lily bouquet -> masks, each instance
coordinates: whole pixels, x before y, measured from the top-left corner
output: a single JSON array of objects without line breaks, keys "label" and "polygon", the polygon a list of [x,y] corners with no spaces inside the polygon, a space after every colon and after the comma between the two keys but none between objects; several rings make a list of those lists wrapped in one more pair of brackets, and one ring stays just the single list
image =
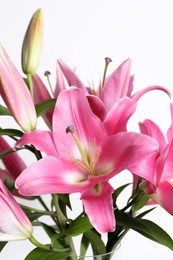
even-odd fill
[{"label": "lily bouquet", "polygon": [[[133,115],[137,108],[139,99],[149,91],[161,91],[167,95],[173,122],[173,106],[170,100],[171,95],[167,88],[160,86],[150,86],[137,92],[133,91],[133,77],[130,73],[131,59],[125,60],[111,75],[107,76],[107,71],[111,58],[105,58],[105,67],[102,79],[97,89],[84,85],[75,72],[60,59],[57,62],[57,74],[55,88],[50,87],[50,73],[46,71],[47,87],[36,72],[40,61],[43,38],[43,17],[42,10],[38,10],[34,14],[30,22],[24,38],[22,49],[22,68],[25,75],[21,76],[8,56],[4,48],[0,45],[0,92],[2,99],[0,110],[0,118],[13,117],[17,124],[17,128],[0,128],[0,156],[1,160],[0,177],[0,249],[2,250],[8,241],[27,239],[36,247],[26,256],[25,260],[38,259],[44,255],[44,259],[84,259],[89,246],[93,251],[93,255],[103,255],[102,259],[111,259],[109,252],[113,252],[127,232],[132,229],[146,237],[173,250],[173,239],[160,227],[145,217],[150,212],[159,204],[173,216],[173,123],[168,128],[167,139],[158,126],[152,121],[148,119],[139,124],[139,132],[128,132],[127,125],[128,121]],[[125,183],[115,188],[111,185],[109,180],[122,171],[131,173],[132,179],[131,183]],[[71,193],[80,193],[81,212],[73,218],[69,216],[69,212],[73,212],[74,206],[71,202]],[[34,226],[42,227],[49,239],[48,244],[43,244],[34,237]],[[119,205],[118,199],[127,187],[131,189],[131,193],[124,206]],[[73,240],[77,236],[81,236],[80,252],[76,252]],[[47,123],[47,129],[39,129],[37,122],[38,117],[42,118]],[[27,201],[31,205],[36,199],[43,208],[29,207]],[[34,155],[34,162],[28,165],[27,160],[28,154]],[[44,194],[50,194],[50,201],[44,201]],[[48,217],[50,221],[44,221],[44,216]],[[106,241],[104,240],[102,234],[106,234]]]}]

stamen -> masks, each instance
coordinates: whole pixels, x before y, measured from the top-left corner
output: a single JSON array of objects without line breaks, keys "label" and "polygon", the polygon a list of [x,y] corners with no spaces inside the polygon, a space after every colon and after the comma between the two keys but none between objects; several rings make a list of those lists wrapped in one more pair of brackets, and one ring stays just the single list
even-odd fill
[{"label": "stamen", "polygon": [[73,125],[71,125],[66,128],[66,133],[70,133],[68,132],[72,133],[75,133],[75,126]]},{"label": "stamen", "polygon": [[90,166],[87,156],[86,152],[84,151],[82,147],[78,138],[75,133],[75,126],[73,125],[71,125],[66,128],[66,133],[71,133],[72,136],[76,144],[81,155],[83,160],[88,168],[90,167]]},{"label": "stamen", "polygon": [[51,75],[50,71],[45,71],[44,76],[46,76],[50,89],[52,94],[54,95],[54,93],[51,82],[50,81],[50,75]]},{"label": "stamen", "polygon": [[101,95],[105,82],[106,76],[107,71],[109,63],[112,62],[112,59],[108,57],[105,57],[105,66],[103,76],[102,82],[100,84],[99,91],[99,95]]}]

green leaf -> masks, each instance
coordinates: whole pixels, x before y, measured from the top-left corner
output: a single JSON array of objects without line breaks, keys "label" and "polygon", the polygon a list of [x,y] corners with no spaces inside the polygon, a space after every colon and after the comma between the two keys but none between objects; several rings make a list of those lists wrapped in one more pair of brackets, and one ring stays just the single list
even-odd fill
[{"label": "green leaf", "polygon": [[49,99],[47,100],[46,100],[35,105],[36,111],[38,117],[53,109],[54,109],[56,101],[56,99]]},{"label": "green leaf", "polygon": [[117,198],[124,189],[132,183],[128,183],[128,184],[123,185],[118,188],[115,190],[114,191],[112,197],[113,195],[113,201],[115,202]]},{"label": "green leaf", "polygon": [[147,194],[143,194],[142,197],[139,198],[135,203],[136,204],[133,204],[132,208],[132,212],[136,212],[137,211],[146,205],[149,199],[148,195]]},{"label": "green leaf", "polygon": [[8,242],[0,242],[0,253],[2,250]]},{"label": "green leaf", "polygon": [[1,105],[0,106],[0,115],[9,116],[11,116],[11,114],[9,110],[5,107]]},{"label": "green leaf", "polygon": [[83,235],[81,241],[80,252],[80,256],[84,257],[87,251],[89,245],[89,241],[85,235]]},{"label": "green leaf", "polygon": [[69,194],[58,194],[58,198],[66,205],[71,209],[72,209],[71,206]]},{"label": "green leaf", "polygon": [[153,208],[147,210],[143,212],[136,216],[136,218],[142,218],[147,214],[149,213],[157,207],[153,207]]},{"label": "green leaf", "polygon": [[[24,210],[28,217],[31,222],[34,222],[32,221],[36,220],[41,217],[44,216],[44,213],[35,212],[31,212],[27,213],[26,210]],[[42,223],[41,221],[40,223]]]},{"label": "green leaf", "polygon": [[116,214],[117,224],[122,226],[126,228],[130,228],[138,232],[144,236],[150,239],[167,247],[173,250],[173,241],[171,237],[160,227],[156,224],[151,221],[144,219],[134,218],[125,213],[120,211],[116,211]]},{"label": "green leaf", "polygon": [[25,257],[25,260],[51,260],[49,259],[54,260],[60,259],[63,260],[67,260],[67,258],[70,254],[70,252],[66,252],[62,253],[49,251],[44,249],[38,248],[37,248],[33,250]]},{"label": "green leaf", "polygon": [[0,135],[5,135],[15,137],[22,137],[23,133],[22,131],[15,129],[10,129],[6,128],[8,129],[0,129]]},{"label": "green leaf", "polygon": [[93,227],[90,222],[87,216],[88,215],[82,215],[81,217],[77,217],[70,225],[70,226],[66,231],[67,235],[73,236],[77,236],[83,233],[92,228],[93,228]]},{"label": "green leaf", "polygon": [[56,230],[52,229],[54,228],[42,222],[40,222],[45,231],[50,238],[57,233],[54,231]]},{"label": "green leaf", "polygon": [[106,253],[106,248],[100,236],[95,232],[91,230],[89,230],[85,232],[84,235],[89,241],[90,242],[92,246],[93,252],[96,255],[98,255]]},{"label": "green leaf", "polygon": [[67,250],[65,240],[66,235],[61,233],[57,233],[51,237],[51,242],[52,248],[54,248],[66,251]]}]

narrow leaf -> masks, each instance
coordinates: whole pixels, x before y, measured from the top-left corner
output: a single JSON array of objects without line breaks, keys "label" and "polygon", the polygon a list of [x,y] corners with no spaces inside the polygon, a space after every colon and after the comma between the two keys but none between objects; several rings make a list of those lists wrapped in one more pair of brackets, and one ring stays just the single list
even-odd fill
[{"label": "narrow leaf", "polygon": [[156,224],[151,221],[144,219],[134,218],[123,212],[117,211],[116,210],[116,214],[117,224],[127,228],[130,228],[138,232],[144,236],[152,240],[165,246],[166,246],[172,250],[173,250],[173,241],[171,237],[160,227]]},{"label": "narrow leaf", "polygon": [[100,236],[93,231],[91,230],[89,230],[85,232],[84,235],[90,242],[92,246],[94,254],[97,255],[103,254],[106,253],[106,248]]},{"label": "narrow leaf", "polygon": [[0,106],[0,115],[11,116],[11,114],[9,110],[5,107],[1,105]]},{"label": "narrow leaf", "polygon": [[130,183],[123,185],[119,187],[114,191],[112,195],[113,197],[113,201],[116,201],[117,198],[120,194],[126,187],[130,185]]},{"label": "narrow leaf", "polygon": [[80,252],[80,256],[84,257],[87,251],[89,245],[89,241],[85,235],[83,235],[81,241]]},{"label": "narrow leaf", "polygon": [[67,258],[70,254],[70,252],[58,253],[60,252],[54,252],[46,250],[39,248],[37,248],[33,250],[25,257],[25,260],[51,260],[49,259],[54,260],[60,259],[62,260],[66,260]]},{"label": "narrow leaf", "polygon": [[0,129],[0,135],[5,135],[15,137],[22,137],[23,133],[22,131],[15,129],[10,129],[6,128],[8,129]]},{"label": "narrow leaf", "polygon": [[36,112],[38,117],[53,109],[54,109],[55,103],[56,103],[56,99],[50,99],[46,100],[35,105]]},{"label": "narrow leaf", "polygon": [[85,215],[84,215],[79,218],[77,218],[72,222],[70,226],[66,231],[67,235],[73,236],[77,236],[92,228],[93,228],[93,227],[90,222],[87,216]]},{"label": "narrow leaf", "polygon": [[0,253],[2,251],[5,246],[8,242],[0,242]]}]

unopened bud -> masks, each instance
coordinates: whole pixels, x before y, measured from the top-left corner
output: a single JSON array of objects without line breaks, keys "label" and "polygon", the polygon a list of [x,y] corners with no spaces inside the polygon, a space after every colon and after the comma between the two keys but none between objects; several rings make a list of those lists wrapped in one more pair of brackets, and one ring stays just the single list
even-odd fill
[{"label": "unopened bud", "polygon": [[22,68],[24,73],[27,74],[33,74],[36,72],[40,62],[41,55],[43,43],[43,13],[41,9],[38,9],[34,14],[30,22],[25,35],[22,48]]}]

